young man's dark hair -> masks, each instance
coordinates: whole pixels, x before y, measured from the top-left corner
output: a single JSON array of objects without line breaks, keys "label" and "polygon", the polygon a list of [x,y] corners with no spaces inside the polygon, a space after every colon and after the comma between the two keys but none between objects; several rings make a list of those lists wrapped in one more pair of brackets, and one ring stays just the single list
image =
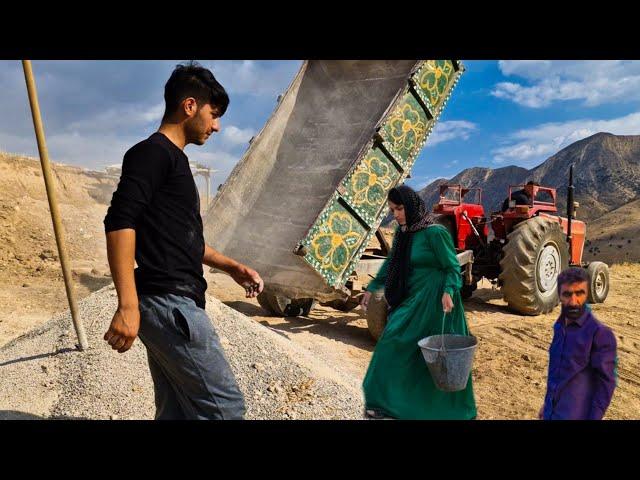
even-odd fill
[{"label": "young man's dark hair", "polygon": [[557,289],[560,294],[562,285],[569,284],[584,282],[589,283],[589,278],[588,274],[585,269],[578,267],[570,267],[561,272],[558,277],[557,282]]},{"label": "young man's dark hair", "polygon": [[174,114],[184,99],[191,97],[195,98],[199,105],[209,104],[217,108],[219,116],[224,115],[229,104],[229,98],[224,88],[216,79],[210,70],[203,67],[197,62],[193,61],[184,64],[178,64],[165,85],[164,97],[165,101],[165,112],[163,117],[163,121],[167,119]]}]

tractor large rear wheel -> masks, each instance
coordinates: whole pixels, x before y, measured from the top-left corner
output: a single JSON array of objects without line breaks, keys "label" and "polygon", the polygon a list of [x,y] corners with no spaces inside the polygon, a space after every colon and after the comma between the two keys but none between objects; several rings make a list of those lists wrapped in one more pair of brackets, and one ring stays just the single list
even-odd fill
[{"label": "tractor large rear wheel", "polygon": [[568,266],[569,256],[566,238],[559,223],[544,217],[534,217],[518,224],[507,237],[507,242],[503,248],[504,255],[500,262],[501,272],[499,276],[503,295],[511,310],[527,315],[537,315],[549,312],[558,304],[557,281],[558,274]]}]

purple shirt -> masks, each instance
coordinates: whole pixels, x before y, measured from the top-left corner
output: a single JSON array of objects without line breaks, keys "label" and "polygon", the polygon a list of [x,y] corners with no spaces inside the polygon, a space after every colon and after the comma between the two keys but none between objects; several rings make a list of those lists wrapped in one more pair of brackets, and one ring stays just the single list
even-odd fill
[{"label": "purple shirt", "polygon": [[547,385],[543,414],[544,420],[601,420],[609,405],[616,385],[616,339],[611,329],[598,321],[587,306],[586,310],[577,320],[571,320],[565,326],[565,318],[562,313],[554,325],[554,335],[549,351],[550,355]]}]

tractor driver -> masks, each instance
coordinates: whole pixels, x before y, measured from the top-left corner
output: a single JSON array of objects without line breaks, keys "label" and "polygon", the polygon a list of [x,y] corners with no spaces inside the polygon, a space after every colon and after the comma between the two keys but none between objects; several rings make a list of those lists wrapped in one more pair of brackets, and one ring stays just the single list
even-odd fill
[{"label": "tractor driver", "polygon": [[[528,193],[524,188],[520,190],[511,193],[511,199],[516,201],[516,205],[529,205],[531,200],[531,199]],[[507,197],[504,201],[502,205],[502,212],[505,212],[509,207],[509,198]],[[540,184],[534,181],[529,181],[526,185],[540,186]]]}]

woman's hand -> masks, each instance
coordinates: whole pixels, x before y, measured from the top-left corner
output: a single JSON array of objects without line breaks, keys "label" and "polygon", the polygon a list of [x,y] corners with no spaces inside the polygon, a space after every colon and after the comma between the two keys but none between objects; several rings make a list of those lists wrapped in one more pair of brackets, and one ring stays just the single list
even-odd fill
[{"label": "woman's hand", "polygon": [[451,296],[447,293],[445,292],[442,297],[442,304],[443,310],[446,314],[447,313],[451,312],[453,308],[453,302]]},{"label": "woman's hand", "polygon": [[366,291],[363,295],[360,302],[360,306],[361,306],[365,314],[366,314],[368,306],[368,304],[372,295],[372,293],[368,291]]}]

